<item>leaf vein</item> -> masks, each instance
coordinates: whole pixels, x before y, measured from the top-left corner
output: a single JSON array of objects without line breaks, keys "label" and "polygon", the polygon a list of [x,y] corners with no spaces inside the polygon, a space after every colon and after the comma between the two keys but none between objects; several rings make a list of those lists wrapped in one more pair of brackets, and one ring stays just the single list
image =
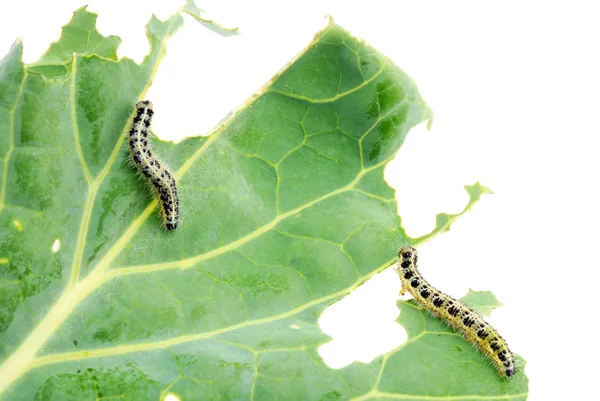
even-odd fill
[{"label": "leaf vein", "polygon": [[2,180],[2,185],[0,191],[0,212],[4,209],[7,185],[8,175],[8,166],[10,158],[15,148],[14,140],[15,136],[15,113],[22,95],[25,82],[28,74],[26,70],[24,70],[23,78],[22,78],[13,108],[10,111],[9,136],[9,146],[7,151],[4,157],[3,175]]},{"label": "leaf vein", "polygon": [[334,293],[311,301],[295,308],[279,314],[259,319],[251,320],[235,324],[208,332],[181,336],[153,342],[131,344],[127,344],[106,348],[85,350],[73,352],[51,354],[35,358],[28,365],[29,369],[49,364],[75,360],[80,360],[90,358],[96,358],[164,348],[188,342],[212,338],[218,335],[242,329],[248,327],[269,323],[295,315],[311,307],[324,303],[331,303],[332,300],[338,299],[346,295],[362,284],[370,278],[391,265],[395,262],[396,257],[387,261],[374,270],[369,274],[361,278],[350,286]]},{"label": "leaf vein", "polygon": [[383,63],[378,71],[371,77],[355,87],[346,91],[339,93],[332,97],[320,99],[312,98],[307,96],[299,95],[275,89],[269,89],[266,93],[274,93],[282,95],[288,97],[292,98],[306,101],[312,103],[328,103],[333,102],[349,95],[361,89],[366,86],[370,83],[374,81],[378,76],[382,74],[387,64]]},{"label": "leaf vein", "polygon": [[[176,268],[184,268],[192,266],[197,263],[204,260],[210,259],[235,249],[253,240],[272,229],[280,222],[288,217],[295,215],[316,204],[339,194],[351,191],[364,175],[388,163],[395,155],[390,155],[392,156],[368,168],[364,169],[358,173],[354,180],[345,186],[332,191],[312,200],[294,209],[279,215],[268,223],[254,231],[239,239],[228,244],[201,254],[181,260],[154,264],[124,267],[111,270],[107,275],[107,279],[114,277],[128,274],[145,273],[161,270]],[[156,204],[154,200],[139,218],[136,221],[146,217],[152,210]],[[123,238],[131,238],[125,233],[118,242],[124,242]],[[110,262],[100,261],[98,264],[104,266]],[[128,231],[134,231],[131,227]]]}]

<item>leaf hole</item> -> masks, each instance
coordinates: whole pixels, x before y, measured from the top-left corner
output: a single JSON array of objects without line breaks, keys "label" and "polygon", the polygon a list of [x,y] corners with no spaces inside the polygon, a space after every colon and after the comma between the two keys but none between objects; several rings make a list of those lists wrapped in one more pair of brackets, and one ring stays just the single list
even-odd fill
[{"label": "leaf hole", "polygon": [[[428,233],[435,228],[436,220],[436,215],[442,211],[449,213],[459,213],[464,208],[466,196],[463,188],[465,175],[457,173],[455,156],[440,141],[443,137],[439,128],[429,133],[426,121],[411,129],[398,153],[397,157],[389,163],[386,169],[385,177],[390,186],[396,189],[396,197],[398,201],[398,213],[402,218],[402,226],[408,235],[415,238]],[[461,168],[468,169],[471,164],[467,161],[460,163]],[[452,168],[430,169],[431,165],[442,166],[453,166]]]},{"label": "leaf hole", "polygon": [[396,274],[391,267],[376,275],[343,299],[328,307],[319,318],[319,323],[322,331],[332,337],[331,341],[321,346],[318,351],[326,364],[331,368],[340,369],[356,361],[368,363],[378,356],[393,350],[406,341],[407,337],[405,329],[394,320],[398,317],[399,311],[396,304],[400,287],[400,283]]},{"label": "leaf hole", "polygon": [[57,253],[60,249],[61,245],[60,239],[57,238],[54,242],[51,248],[51,249],[53,253]]},{"label": "leaf hole", "polygon": [[172,393],[168,393],[165,397],[163,401],[181,401],[181,397],[180,399],[176,394]]}]

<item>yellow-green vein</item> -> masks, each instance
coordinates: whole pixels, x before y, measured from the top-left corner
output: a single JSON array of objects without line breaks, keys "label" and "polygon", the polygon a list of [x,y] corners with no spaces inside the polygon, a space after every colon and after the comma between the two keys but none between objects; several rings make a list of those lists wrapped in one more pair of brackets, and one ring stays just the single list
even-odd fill
[{"label": "yellow-green vein", "polygon": [[[48,312],[44,318],[32,331],[13,354],[8,357],[0,367],[0,395],[15,380],[27,371],[29,364],[39,349],[50,337],[59,325],[67,318],[77,305],[99,286],[104,281],[102,269],[95,268],[84,280],[78,282],[81,258],[85,247],[85,239],[87,235],[87,229],[92,210],[95,197],[102,181],[107,175],[118,155],[128,127],[125,127],[120,136],[107,163],[101,172],[92,183],[84,209],[78,240],[74,254],[73,268],[68,286]],[[157,68],[165,52],[164,45],[170,35],[166,34],[161,44],[161,49],[142,95],[147,92]],[[174,17],[169,26],[169,32],[175,19]]]},{"label": "yellow-green vein", "polygon": [[266,92],[279,94],[284,96],[292,98],[306,101],[312,103],[328,103],[333,102],[348,95],[361,89],[369,84],[375,80],[378,76],[382,74],[387,64],[388,63],[382,63],[380,69],[370,78],[364,81],[360,84],[349,90],[339,93],[332,97],[320,99],[311,98],[306,96],[293,94],[288,92],[283,91],[274,89],[270,89]]},{"label": "yellow-green vein", "polygon": [[70,104],[71,108],[70,112],[72,123],[76,153],[79,159],[85,175],[88,185],[91,185],[92,179],[86,160],[81,147],[80,139],[80,135],[77,117],[76,88],[77,64],[77,55],[75,53],[72,57],[70,91]]},{"label": "yellow-green vein", "polygon": [[27,73],[25,69],[19,88],[13,108],[10,111],[9,136],[9,146],[4,158],[3,163],[3,171],[2,182],[0,190],[0,212],[4,209],[7,186],[9,161],[15,148],[14,140],[15,134],[15,114],[23,91],[24,85],[27,77]]},{"label": "yellow-green vein", "polygon": [[[276,321],[299,313],[313,306],[324,303],[328,303],[333,300],[338,299],[351,292],[356,288],[361,285],[371,277],[394,263],[396,258],[387,261],[375,269],[367,275],[362,277],[350,286],[341,290],[326,296],[313,300],[295,308],[277,315],[255,320],[247,321],[211,331],[197,334],[180,336],[165,340],[145,343],[128,344],[100,349],[89,349],[91,350],[48,355],[36,358],[28,365],[28,369],[52,363],[90,358],[95,358],[149,350],[167,348],[179,344],[187,342],[211,338],[215,336],[244,328]],[[88,280],[87,276],[82,282]]]},{"label": "yellow-green vein", "polygon": [[[209,259],[233,250],[253,240],[272,229],[285,218],[295,215],[312,206],[336,195],[353,190],[355,186],[365,174],[382,166],[390,162],[395,154],[379,163],[360,171],[355,178],[349,184],[321,196],[285,213],[281,214],[266,224],[258,228],[251,233],[239,239],[228,244],[199,255],[176,261],[147,265],[127,267],[111,270],[105,277],[110,278],[122,275],[138,273],[145,273],[174,268],[183,268],[190,267],[201,261]],[[124,235],[118,242],[128,243],[129,238],[123,239]],[[148,215],[152,211],[147,208],[142,215]],[[109,256],[115,257],[117,254]],[[104,262],[100,260],[99,264]]]},{"label": "yellow-green vein", "polygon": [[97,189],[97,185],[92,182],[92,178],[87,165],[80,143],[80,136],[77,119],[76,102],[76,85],[77,63],[77,57],[74,53],[72,59],[70,89],[71,117],[74,136],[74,140],[76,152],[80,161],[88,186],[88,190],[86,202],[84,206],[83,213],[78,233],[77,241],[72,263],[69,282],[66,288],[67,291],[75,285],[79,275],[83,254],[85,247],[85,242]]},{"label": "yellow-green vein", "polygon": [[451,396],[437,396],[419,395],[405,394],[381,392],[377,390],[373,390],[361,396],[351,399],[354,401],[361,401],[373,398],[385,398],[405,400],[438,401],[447,401],[480,400],[485,401],[490,400],[504,400],[526,398],[529,393],[524,393],[508,395],[489,396],[477,395]]}]

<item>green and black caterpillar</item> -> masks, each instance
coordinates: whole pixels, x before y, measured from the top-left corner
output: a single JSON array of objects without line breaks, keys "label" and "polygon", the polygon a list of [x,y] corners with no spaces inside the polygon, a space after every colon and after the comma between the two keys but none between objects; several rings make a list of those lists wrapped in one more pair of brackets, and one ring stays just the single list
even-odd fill
[{"label": "green and black caterpillar", "polygon": [[150,149],[148,140],[149,134],[148,132],[154,112],[152,102],[145,100],[139,101],[136,105],[136,111],[129,134],[128,148],[133,162],[142,176],[148,180],[151,185],[156,196],[161,213],[164,227],[168,230],[176,230],[179,220],[179,201],[177,193],[177,185],[175,180],[172,175],[165,166],[154,157]]},{"label": "green and black caterpillar", "polygon": [[409,246],[401,247],[398,256],[398,260],[396,269],[402,284],[401,295],[407,291],[412,294],[415,300],[429,310],[434,317],[443,319],[452,327],[459,330],[467,340],[473,344],[483,353],[489,357],[496,367],[501,376],[512,377],[515,372],[514,357],[506,342],[491,325],[490,325],[478,314],[461,302],[438,290],[429,284],[420,274],[417,269],[417,261],[418,257],[416,249]]}]

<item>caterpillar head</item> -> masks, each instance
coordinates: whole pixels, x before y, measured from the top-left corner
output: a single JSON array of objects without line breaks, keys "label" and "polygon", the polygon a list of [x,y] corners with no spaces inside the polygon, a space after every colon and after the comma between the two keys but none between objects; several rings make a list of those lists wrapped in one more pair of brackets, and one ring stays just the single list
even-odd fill
[{"label": "caterpillar head", "polygon": [[410,266],[414,266],[417,260],[417,253],[416,249],[410,246],[403,246],[398,253],[398,261],[394,269],[398,274],[403,269],[407,268]]},{"label": "caterpillar head", "polygon": [[178,221],[176,220],[167,220],[165,223],[165,228],[170,231],[176,229],[178,225]]},{"label": "caterpillar head", "polygon": [[410,246],[403,246],[400,250],[398,254],[398,257],[404,259],[412,259],[414,255],[416,259],[417,251],[416,249]]},{"label": "caterpillar head", "polygon": [[136,106],[137,109],[142,109],[147,108],[152,109],[153,107],[153,105],[151,101],[147,100],[142,100],[137,103]]}]

